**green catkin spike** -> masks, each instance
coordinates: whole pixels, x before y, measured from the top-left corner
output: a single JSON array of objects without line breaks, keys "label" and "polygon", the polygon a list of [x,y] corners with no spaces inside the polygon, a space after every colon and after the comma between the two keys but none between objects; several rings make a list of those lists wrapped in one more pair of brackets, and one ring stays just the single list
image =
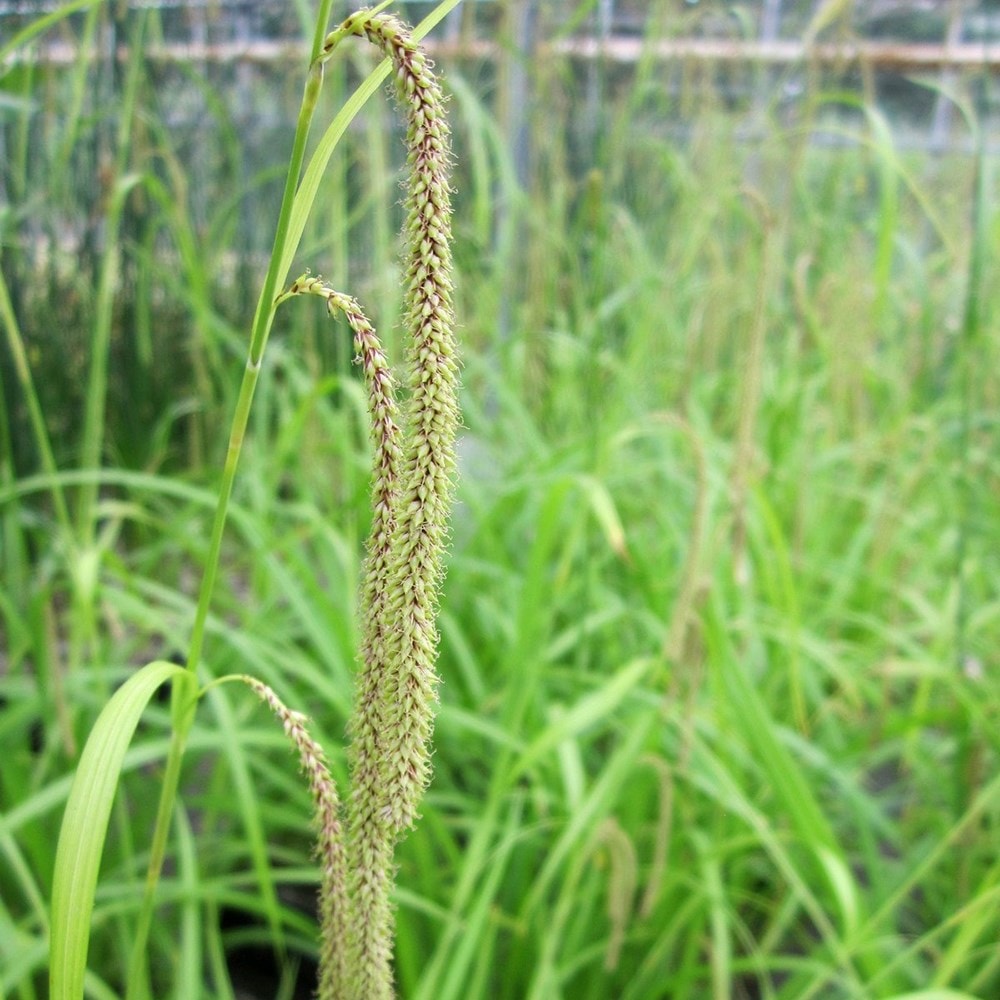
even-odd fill
[{"label": "green catkin spike", "polygon": [[635,894],[638,881],[638,862],[634,844],[620,824],[613,818],[609,818],[603,824],[598,836],[608,852],[609,868],[607,911],[611,929],[605,953],[604,970],[612,971],[617,967],[625,941],[629,923],[632,919]]},{"label": "green catkin spike", "polygon": [[406,409],[399,432],[392,377],[375,333],[356,301],[307,274],[298,279],[278,300],[300,293],[324,296],[330,313],[343,312],[354,332],[355,347],[366,378],[374,450],[373,521],[368,543],[361,605],[363,629],[360,672],[350,732],[351,793],[348,811],[346,899],[351,907],[347,922],[333,931],[324,928],[324,942],[336,939],[345,953],[333,979],[321,979],[320,1000],[389,1000],[393,995],[392,967],[393,918],[390,902],[395,842],[413,824],[430,772],[430,748],[438,681],[435,666],[438,637],[435,623],[455,465],[455,440],[459,419],[457,397],[458,367],[453,328],[450,183],[450,133],[444,115],[444,99],[429,62],[400,20],[372,9],[353,14],[326,38],[314,67],[321,67],[341,40],[351,35],[365,36],[393,61],[397,97],[406,115],[409,183],[405,204],[404,326],[409,337]]},{"label": "green catkin spike", "polygon": [[238,679],[246,683],[276,715],[297,752],[313,798],[319,831],[317,851],[322,873],[320,896],[321,939],[320,948],[320,983],[318,995],[326,1000],[346,1000],[342,985],[346,978],[346,956],[342,946],[343,930],[348,920],[349,906],[346,891],[346,858],[339,814],[340,806],[334,782],[329,772],[322,747],[311,737],[307,729],[305,716],[286,707],[269,686],[251,676],[241,675]]},{"label": "green catkin spike", "polygon": [[391,966],[392,916],[389,900],[394,842],[412,824],[430,772],[430,744],[436,698],[436,605],[441,580],[454,468],[454,443],[458,423],[456,350],[453,333],[450,182],[450,137],[441,90],[427,59],[412,40],[408,28],[393,16],[363,11],[350,17],[325,40],[322,59],[348,34],[363,35],[393,61],[397,98],[406,115],[409,178],[404,229],[406,239],[404,325],[409,336],[408,391],[395,517],[386,553],[384,621],[373,627],[384,642],[383,658],[364,662],[352,735],[353,786],[348,819],[354,916],[349,960],[354,976],[353,997],[380,1000],[393,994]]},{"label": "green catkin spike", "polygon": [[365,36],[391,58],[396,70],[397,95],[407,115],[407,142],[410,179],[406,202],[405,326],[410,335],[408,400],[395,529],[390,542],[389,581],[393,670],[382,696],[388,721],[381,807],[398,835],[413,825],[419,800],[429,778],[429,747],[436,694],[436,602],[441,580],[454,468],[454,441],[458,423],[456,351],[453,330],[450,235],[450,133],[444,117],[442,93],[426,57],[410,39],[408,30],[396,17],[361,13],[347,20],[342,29]]},{"label": "green catkin spike", "polygon": [[[390,544],[394,532],[400,450],[393,376],[374,330],[355,299],[334,290],[320,278],[306,274],[296,280],[284,295],[315,294],[325,298],[329,314],[343,313],[354,334],[356,361],[362,366],[367,387],[373,449],[372,524],[368,541],[360,612],[362,623],[361,655],[362,667],[357,683],[356,708],[350,726],[352,738],[351,864],[348,877],[352,902],[352,918],[339,943],[350,952],[350,968],[374,968],[391,987],[391,913],[388,902],[392,883],[392,851],[394,838],[378,805],[385,720],[381,695],[391,668],[389,577],[391,563]],[[323,991],[321,979],[320,999],[365,996],[359,988],[346,993],[346,979],[328,993]]]}]

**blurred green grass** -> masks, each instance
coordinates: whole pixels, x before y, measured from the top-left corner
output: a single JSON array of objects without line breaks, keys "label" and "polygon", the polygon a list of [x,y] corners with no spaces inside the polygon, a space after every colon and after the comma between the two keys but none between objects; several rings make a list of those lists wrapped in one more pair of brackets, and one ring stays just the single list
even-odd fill
[{"label": "blurred green grass", "polygon": [[[651,66],[606,94],[609,129],[583,148],[571,65],[535,68],[530,171],[519,179],[489,66],[447,66],[456,139],[456,224],[465,416],[458,504],[442,612],[442,688],[433,782],[418,827],[399,852],[399,994],[423,998],[868,998],[998,996],[997,530],[994,158],[951,153],[936,158],[903,150],[889,121],[859,96],[818,89],[747,137],[740,116],[696,80],[674,95]],[[200,90],[219,124],[218,193],[194,190],[148,67],[135,58],[111,104],[85,61],[55,75],[23,63],[3,75],[6,204],[0,216],[0,264],[7,293],[0,415],[0,746],[0,995],[42,998],[54,832],[76,751],[110,690],[143,661],[183,656],[259,271],[248,233],[267,226],[284,131],[275,129],[275,163],[244,176],[241,132],[207,84]],[[331,333],[319,307],[300,304],[280,318],[255,403],[205,655],[211,673],[252,672],[313,718],[340,780],[356,643],[355,590],[367,514],[367,427],[345,329]],[[276,948],[242,817],[258,815],[279,891],[286,989],[290,956],[315,956],[308,798],[279,733],[248,695],[222,690],[195,725],[151,959],[161,995],[234,997],[249,950]],[[375,104],[351,134],[304,240],[303,260],[366,302],[393,343],[399,147]],[[115,997],[126,966],[169,724],[166,705],[151,710],[132,749],[98,888],[90,995]],[[12,348],[21,343],[53,455],[49,463]],[[332,73],[331,108],[356,74],[345,66]]]}]

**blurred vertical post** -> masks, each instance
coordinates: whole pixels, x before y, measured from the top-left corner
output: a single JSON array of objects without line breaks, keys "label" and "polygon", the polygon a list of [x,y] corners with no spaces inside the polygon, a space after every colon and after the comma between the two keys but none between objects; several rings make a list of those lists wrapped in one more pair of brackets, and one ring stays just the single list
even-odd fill
[{"label": "blurred vertical post", "polygon": [[611,33],[614,10],[614,0],[598,0],[596,11],[596,35],[598,42],[598,55],[588,63],[587,77],[586,112],[583,134],[588,149],[596,154],[596,140],[601,130],[601,120],[604,94],[605,56],[606,43]]},{"label": "blurred vertical post", "polygon": [[[761,61],[750,69],[753,90],[749,116],[750,120],[751,134],[759,140],[768,134],[767,120],[769,107],[773,99],[773,91],[780,77],[781,71]],[[775,42],[780,37],[781,12],[782,0],[764,0],[758,34],[759,40],[763,44]],[[755,142],[745,167],[745,183],[752,188],[761,188],[765,174],[758,146]]]},{"label": "blurred vertical post", "polygon": [[[255,288],[259,286],[260,277],[255,274],[254,264],[257,258],[254,239],[253,198],[242,198],[239,202],[239,219],[238,224],[239,242],[243,249],[238,262],[239,275],[237,285],[241,299],[252,302]],[[254,70],[248,60],[242,59],[235,62],[235,86],[232,98],[233,120],[241,135],[247,135],[254,124]],[[234,42],[242,46],[251,44],[253,35],[249,9],[241,4],[235,10],[232,23],[232,37]],[[245,156],[240,158],[238,182],[242,190],[250,188],[252,176],[251,167]]]},{"label": "blurred vertical post", "polygon": [[760,36],[763,41],[771,41],[777,39],[779,34],[781,15],[782,0],[764,0],[762,15]]},{"label": "blurred vertical post", "polygon": [[[765,45],[777,41],[780,35],[782,0],[764,0],[761,16],[759,35],[759,41]],[[755,118],[764,112],[770,97],[772,88],[777,77],[777,72],[761,63],[756,81],[755,96]]]},{"label": "blurred vertical post", "polygon": [[[531,140],[528,110],[531,87],[529,75],[534,64],[538,8],[538,0],[506,0],[504,12],[504,46],[500,65],[499,116],[507,141],[519,193],[527,191],[531,174]],[[496,223],[498,258],[505,272],[503,277],[498,332],[501,340],[508,340],[512,323],[511,304],[521,298],[523,271],[514,265],[513,248],[524,245],[523,232],[524,220],[519,205],[502,197],[498,202]]]},{"label": "blurred vertical post", "polygon": [[[936,100],[928,145],[929,152],[933,155],[939,156],[947,150],[951,130],[953,102],[950,96],[958,80],[958,71],[951,67],[945,67],[940,74],[941,91]],[[948,19],[944,43],[946,54],[953,47],[961,43],[963,33],[965,12],[968,0],[950,0]]]}]

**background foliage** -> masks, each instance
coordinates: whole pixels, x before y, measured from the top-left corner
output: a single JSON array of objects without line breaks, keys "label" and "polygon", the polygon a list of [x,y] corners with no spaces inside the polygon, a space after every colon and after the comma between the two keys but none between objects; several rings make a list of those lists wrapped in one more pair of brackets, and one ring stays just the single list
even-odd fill
[{"label": "background foliage", "polygon": [[[458,292],[464,359],[460,500],[442,609],[442,687],[432,789],[400,856],[398,981],[402,997],[995,997],[1000,991],[997,895],[998,540],[995,150],[989,141],[994,82],[983,73],[943,81],[952,109],[946,147],[925,148],[942,80],[862,75],[850,66],[768,72],[641,59],[633,66],[553,57],[543,45],[595,30],[598,4],[576,3],[524,26],[522,5],[468,4],[444,40],[497,39],[497,58],[438,55],[455,126]],[[294,122],[308,42],[292,63],[164,63],[149,55],[173,31],[166,12],[112,3],[79,11],[45,37],[80,42],[67,62],[9,59],[0,78],[3,201],[0,205],[0,746],[0,995],[43,997],[54,835],[79,747],[106,697],[140,662],[184,657],[224,444]],[[209,673],[253,672],[313,719],[340,778],[357,638],[355,591],[368,507],[367,425],[346,329],[331,330],[321,306],[302,303],[280,315],[255,404],[206,652]],[[308,996],[316,945],[308,795],[278,729],[249,693],[216,688],[192,735],[151,957],[160,996]],[[361,300],[395,352],[399,141],[386,103],[371,103],[348,136],[302,246],[301,261]],[[99,884],[88,988],[93,997],[117,996],[129,951],[170,714],[163,703],[148,712],[130,752]],[[716,31],[723,4],[650,4],[644,37]],[[331,116],[370,62],[358,54],[330,69],[323,99]],[[290,4],[280,30],[306,38],[310,11]],[[826,31],[862,30],[845,16]]]}]

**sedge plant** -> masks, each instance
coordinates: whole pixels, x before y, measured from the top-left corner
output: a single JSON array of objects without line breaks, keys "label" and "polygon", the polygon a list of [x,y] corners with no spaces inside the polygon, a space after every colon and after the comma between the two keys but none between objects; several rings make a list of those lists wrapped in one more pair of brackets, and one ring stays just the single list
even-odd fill
[{"label": "sedge plant", "polygon": [[[83,996],[90,922],[103,843],[124,754],[149,698],[167,680],[172,686],[172,736],[150,848],[150,860],[126,983],[129,997],[149,992],[145,952],[170,824],[177,797],[182,756],[200,696],[210,687],[227,680],[244,680],[275,712],[299,755],[315,805],[322,872],[319,909],[321,924],[319,996],[324,1000],[376,1000],[393,995],[391,895],[395,844],[413,824],[430,771],[429,750],[436,697],[436,611],[451,500],[457,424],[457,362],[453,331],[449,133],[440,86],[417,39],[460,1],[448,0],[414,31],[380,7],[359,11],[325,35],[330,0],[322,4],[272,256],[254,320],[246,366],[236,407],[186,666],[156,660],[137,672],[115,693],[99,717],[84,750],[69,797],[56,856],[52,901],[50,992],[54,1000],[75,1000]],[[201,687],[198,679],[210,600],[218,571],[227,509],[267,339],[277,306],[298,295],[317,295],[349,324],[367,389],[374,459],[372,494],[373,514],[362,585],[362,644],[354,714],[350,724],[351,795],[342,807],[319,745],[309,734],[302,715],[285,706],[270,687],[248,676],[218,678]],[[397,98],[406,118],[408,189],[405,204],[404,324],[409,337],[405,403],[397,405],[395,379],[374,329],[355,299],[308,273],[281,289],[325,164],[348,121],[389,70],[393,72]],[[309,129],[327,62],[341,42],[352,35],[367,38],[386,58],[334,121],[299,181]]]}]

